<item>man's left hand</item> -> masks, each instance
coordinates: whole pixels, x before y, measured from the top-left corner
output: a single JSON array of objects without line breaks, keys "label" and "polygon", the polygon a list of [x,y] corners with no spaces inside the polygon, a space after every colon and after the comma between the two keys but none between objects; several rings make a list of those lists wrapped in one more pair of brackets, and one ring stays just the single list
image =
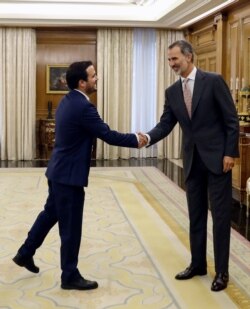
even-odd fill
[{"label": "man's left hand", "polygon": [[225,173],[231,170],[232,170],[233,166],[234,168],[234,163],[235,159],[233,157],[225,156],[224,155],[223,162],[223,172],[225,172]]}]

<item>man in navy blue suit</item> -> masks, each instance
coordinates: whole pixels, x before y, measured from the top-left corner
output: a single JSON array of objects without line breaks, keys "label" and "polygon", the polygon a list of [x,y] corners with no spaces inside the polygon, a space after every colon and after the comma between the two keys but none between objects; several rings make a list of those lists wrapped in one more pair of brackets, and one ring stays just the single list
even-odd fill
[{"label": "man in navy blue suit", "polygon": [[91,158],[91,153],[94,139],[99,138],[111,145],[136,148],[140,147],[140,137],[135,134],[123,134],[110,129],[109,127],[100,117],[95,106],[90,102],[88,96],[96,90],[97,77],[94,66],[91,61],[84,61],[82,62],[75,62],[70,65],[66,75],[67,84],[70,90],[68,94],[63,97],[57,109],[55,118],[56,126],[56,131],[55,145],[48,166],[46,173],[48,180],[48,197],[44,209],[38,216],[30,230],[27,238],[13,259],[16,264],[25,268],[34,273],[38,273],[39,269],[34,263],[33,257],[36,251],[42,244],[50,229],[58,222],[59,232],[61,240],[61,289],[67,289],[88,290],[98,288],[97,282],[84,279],[81,275],[77,267],[82,231],[82,223],[84,199],[84,189],[88,184],[88,180]]}]

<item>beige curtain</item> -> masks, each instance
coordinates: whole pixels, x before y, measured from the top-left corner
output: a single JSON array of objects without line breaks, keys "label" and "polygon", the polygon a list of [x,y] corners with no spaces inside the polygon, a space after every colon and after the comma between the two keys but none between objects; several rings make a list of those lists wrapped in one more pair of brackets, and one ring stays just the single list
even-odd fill
[{"label": "beige curtain", "polygon": [[[157,57],[158,67],[157,71],[158,75],[157,92],[157,109],[158,121],[162,114],[165,101],[165,89],[178,79],[179,77],[176,76],[171,69],[168,64],[167,54],[168,46],[175,41],[180,39],[184,39],[183,31],[163,30],[157,30]],[[177,124],[174,129],[167,138],[157,143],[158,157],[159,158],[179,159],[181,157],[181,153],[182,133],[178,123]]]},{"label": "beige curtain", "polygon": [[0,101],[1,123],[0,131],[1,141],[1,160],[30,160],[34,158],[35,154],[35,113],[36,65],[36,37],[35,30],[31,29],[15,28],[0,28]]},{"label": "beige curtain", "polygon": [[[131,29],[99,29],[97,36],[97,60],[98,88],[97,97],[98,107],[98,111],[102,118],[109,124],[110,128],[118,131],[124,133],[130,132],[131,124],[131,87],[132,65],[132,54],[133,50],[132,45],[132,39],[133,33]],[[130,156],[130,149],[128,148],[111,146],[98,139],[97,144],[97,159],[119,159],[117,158],[128,159]]]},{"label": "beige curtain", "polygon": [[[109,124],[111,128],[123,132],[130,132],[131,124],[131,89],[132,67],[133,63],[132,59],[133,53],[133,29],[99,29],[97,37],[97,54],[98,88],[97,98],[98,106],[98,110],[102,118]],[[157,39],[156,43],[157,49],[157,120],[159,120],[162,113],[165,100],[164,95],[165,89],[179,78],[173,73],[168,64],[167,53],[168,46],[175,41],[184,38],[183,31],[165,30],[157,30]],[[165,139],[157,143],[157,148],[158,158],[168,158],[179,159],[181,156],[181,144],[182,134],[178,123],[172,133]],[[121,158],[126,159],[131,156],[131,149],[110,146],[99,140],[97,142],[97,159],[116,159]]]}]

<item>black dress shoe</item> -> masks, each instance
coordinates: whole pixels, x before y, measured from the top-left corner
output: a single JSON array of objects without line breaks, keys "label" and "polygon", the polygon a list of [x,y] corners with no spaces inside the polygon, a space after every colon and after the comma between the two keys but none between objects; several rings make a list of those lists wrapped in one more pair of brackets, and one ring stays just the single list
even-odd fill
[{"label": "black dress shoe", "polygon": [[38,273],[39,271],[39,269],[34,263],[33,257],[31,257],[27,258],[22,256],[21,254],[17,253],[13,260],[18,266],[24,267],[28,270],[34,273]]},{"label": "black dress shoe", "polygon": [[229,282],[229,277],[228,273],[217,273],[212,283],[211,290],[214,291],[220,291],[226,288],[227,288],[228,280]]},{"label": "black dress shoe", "polygon": [[61,287],[62,289],[71,290],[73,289],[78,290],[88,290],[95,289],[98,287],[98,283],[95,281],[93,281],[87,280],[82,277],[79,277],[69,282],[62,282]]},{"label": "black dress shoe", "polygon": [[206,269],[202,269],[194,267],[190,265],[189,267],[188,267],[183,271],[179,273],[175,276],[175,279],[180,280],[185,280],[190,279],[197,275],[202,276],[207,274],[207,270]]}]

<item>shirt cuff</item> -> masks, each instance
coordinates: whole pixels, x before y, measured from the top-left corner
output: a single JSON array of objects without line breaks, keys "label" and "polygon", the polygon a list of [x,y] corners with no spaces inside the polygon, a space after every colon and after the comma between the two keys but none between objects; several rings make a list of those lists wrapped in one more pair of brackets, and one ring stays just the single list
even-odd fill
[{"label": "shirt cuff", "polygon": [[149,134],[145,134],[147,138],[148,142],[146,145],[147,146],[149,146],[151,142],[151,138],[150,138]]}]

